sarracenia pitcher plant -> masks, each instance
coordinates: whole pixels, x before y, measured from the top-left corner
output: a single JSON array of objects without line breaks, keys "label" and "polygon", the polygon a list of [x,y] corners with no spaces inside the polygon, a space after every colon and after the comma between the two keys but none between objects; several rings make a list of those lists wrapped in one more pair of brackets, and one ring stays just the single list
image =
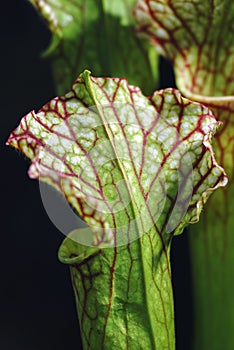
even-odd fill
[{"label": "sarracenia pitcher plant", "polygon": [[[203,313],[196,327],[197,334],[195,348],[216,348],[209,345],[201,325],[206,327],[208,306],[203,305],[202,293],[213,302],[217,302],[217,312],[220,306],[217,288],[207,291],[208,278],[216,273],[221,288],[221,263],[231,265],[232,255],[229,246],[231,219],[231,201],[233,141],[230,125],[232,103],[231,78],[229,91],[225,81],[232,73],[232,61],[227,59],[227,47],[232,48],[228,31],[232,23],[231,10],[226,13],[226,1],[215,4],[194,2],[138,1],[78,0],[31,1],[45,18],[53,34],[51,46],[44,55],[50,57],[59,96],[51,100],[38,111],[27,114],[9,137],[8,144],[23,152],[31,161],[29,176],[47,183],[56,188],[66,199],[74,211],[89,226],[72,231],[59,250],[59,259],[70,266],[84,350],[115,349],[175,349],[174,314],[170,259],[170,248],[173,236],[182,233],[184,226],[197,222],[203,209],[201,224],[194,226],[192,254],[196,301]],[[156,44],[159,51],[174,61],[178,86],[186,99],[176,89],[154,90],[158,85]],[[150,37],[150,43],[135,34],[133,11],[135,5],[135,16],[138,23],[138,32]],[[218,188],[227,185],[227,176],[219,163],[227,169],[230,180],[225,192]],[[221,46],[220,27],[223,22],[225,38]],[[216,151],[214,155],[211,144],[214,133]],[[229,267],[223,279],[229,281]],[[211,235],[211,220],[216,226]],[[211,198],[203,210],[204,204],[212,193]],[[225,230],[222,218],[226,213]],[[216,120],[213,113],[224,123]],[[86,68],[91,69],[95,77]]]}]

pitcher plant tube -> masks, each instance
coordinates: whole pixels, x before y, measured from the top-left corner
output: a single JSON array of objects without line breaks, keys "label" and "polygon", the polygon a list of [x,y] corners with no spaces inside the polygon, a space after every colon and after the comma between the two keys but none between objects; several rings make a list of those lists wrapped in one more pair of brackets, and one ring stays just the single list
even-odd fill
[{"label": "pitcher plant tube", "polygon": [[227,178],[222,168],[216,164],[210,142],[213,134],[220,126],[208,108],[183,98],[177,90],[169,89],[156,91],[151,97],[145,97],[139,88],[128,84],[124,78],[94,78],[87,70],[78,77],[69,93],[64,96],[54,98],[37,113],[33,111],[24,117],[15,131],[10,135],[8,143],[25,154],[32,161],[28,176],[47,182],[61,192],[91,229],[73,231],[61,246],[59,254],[60,260],[70,265],[84,349],[175,349],[173,298],[170,262],[170,247],[173,235],[181,233],[187,224],[197,222],[204,204],[213,190],[226,184]]}]

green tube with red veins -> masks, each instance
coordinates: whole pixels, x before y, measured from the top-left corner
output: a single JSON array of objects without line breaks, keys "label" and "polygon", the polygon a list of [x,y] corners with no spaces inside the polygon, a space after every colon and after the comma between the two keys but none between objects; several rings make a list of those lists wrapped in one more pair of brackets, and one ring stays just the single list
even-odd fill
[{"label": "green tube with red veins", "polygon": [[174,66],[177,86],[187,98],[207,105],[213,112],[217,119],[223,123],[214,139],[213,145],[216,157],[227,173],[229,178],[228,186],[218,191],[212,197],[198,224],[190,228],[191,234],[189,235],[191,256],[194,302],[194,350],[210,349],[215,350],[224,349],[233,350],[234,338],[234,301],[233,297],[234,289],[234,234],[234,171],[233,167],[234,153],[234,27],[234,2],[229,0],[215,1],[197,1],[183,2],[175,0],[169,1],[154,1],[138,0],[135,12],[139,25],[138,31],[149,38],[157,47],[160,53],[172,60]]},{"label": "green tube with red veins", "polygon": [[157,91],[149,98],[144,96],[139,88],[128,84],[125,79],[113,78],[94,78],[86,70],[74,83],[70,92],[62,97],[54,98],[37,113],[33,111],[24,117],[18,127],[9,138],[8,143],[23,152],[32,161],[29,171],[30,177],[49,183],[60,191],[88,225],[89,229],[78,229],[72,232],[62,245],[59,254],[60,260],[70,265],[84,350],[89,349],[175,349],[174,314],[170,261],[170,247],[173,235],[181,233],[187,224],[197,222],[204,204],[209,196],[217,188],[227,184],[227,176],[216,162],[209,142],[219,125],[208,108],[183,98],[177,90],[169,89]]}]

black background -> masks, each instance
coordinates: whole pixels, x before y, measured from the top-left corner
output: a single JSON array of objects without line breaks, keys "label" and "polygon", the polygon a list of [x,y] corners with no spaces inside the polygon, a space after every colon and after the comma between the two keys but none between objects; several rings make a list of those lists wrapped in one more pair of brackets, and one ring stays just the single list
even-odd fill
[{"label": "black background", "polygon": [[[64,237],[51,223],[42,205],[37,181],[30,180],[27,175],[29,163],[25,158],[14,150],[5,146],[8,135],[19,123],[22,116],[33,109],[38,110],[42,105],[56,95],[49,61],[41,60],[40,55],[50,42],[50,34],[45,25],[28,2],[23,0],[1,2],[0,39],[1,71],[0,94],[1,172],[1,233],[0,268],[0,350],[54,350],[81,349],[80,338],[73,294],[68,268],[60,263],[57,258],[57,251]],[[187,244],[187,232],[174,239],[172,250],[172,260],[175,297],[177,341],[177,350],[189,350],[190,346],[192,323],[191,288],[190,283],[188,249]],[[162,59],[160,64],[161,74],[161,87],[173,86],[174,82],[170,65]]]}]

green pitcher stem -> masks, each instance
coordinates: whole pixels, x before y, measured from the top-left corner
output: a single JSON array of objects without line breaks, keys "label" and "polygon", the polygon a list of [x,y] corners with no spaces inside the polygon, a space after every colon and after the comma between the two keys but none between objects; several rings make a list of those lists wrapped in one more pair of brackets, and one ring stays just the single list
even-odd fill
[{"label": "green pitcher stem", "polygon": [[234,342],[234,283],[234,215],[233,211],[234,183],[225,189],[219,190],[212,195],[206,208],[198,224],[191,227],[189,237],[191,256],[194,302],[194,335],[193,350],[208,350],[206,349],[218,350],[223,349],[228,350],[232,350]]},{"label": "green pitcher stem", "polygon": [[173,296],[171,280],[171,274],[169,258],[170,250],[170,236],[166,246],[158,234],[151,235],[151,233],[127,245],[115,248],[109,248],[100,250],[80,245],[67,237],[60,248],[59,257],[61,261],[70,265],[72,279],[76,300],[83,346],[84,350],[90,349],[95,350],[104,349],[109,350],[140,349],[145,350],[164,349],[171,350],[175,349],[174,316]]}]

